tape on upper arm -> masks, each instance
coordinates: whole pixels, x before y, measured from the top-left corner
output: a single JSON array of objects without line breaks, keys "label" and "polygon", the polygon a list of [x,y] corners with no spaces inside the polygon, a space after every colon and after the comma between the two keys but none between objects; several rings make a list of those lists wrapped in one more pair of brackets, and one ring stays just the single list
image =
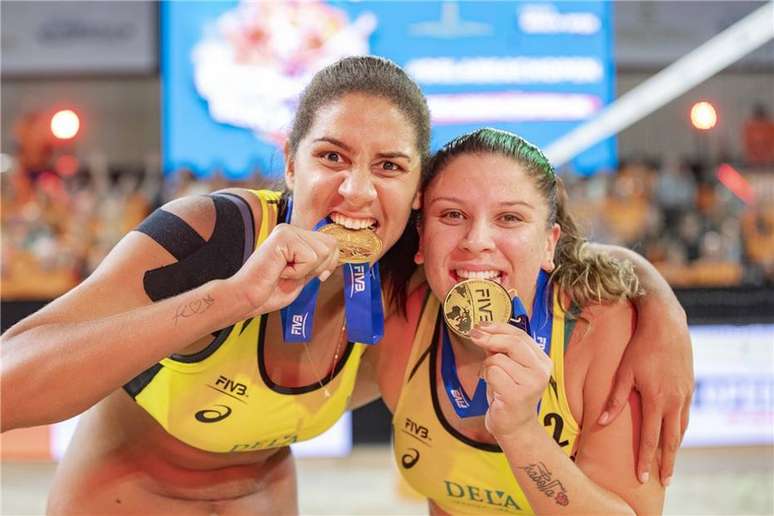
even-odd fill
[{"label": "tape on upper arm", "polygon": [[209,240],[205,240],[184,220],[160,208],[155,211],[136,229],[152,238],[179,261],[169,265],[146,271],[143,278],[144,290],[151,300],[156,301],[188,291],[214,279],[225,279],[236,273],[253,251],[255,245],[253,216],[250,207],[245,200],[236,195],[224,193],[211,195],[216,211],[215,227]]}]

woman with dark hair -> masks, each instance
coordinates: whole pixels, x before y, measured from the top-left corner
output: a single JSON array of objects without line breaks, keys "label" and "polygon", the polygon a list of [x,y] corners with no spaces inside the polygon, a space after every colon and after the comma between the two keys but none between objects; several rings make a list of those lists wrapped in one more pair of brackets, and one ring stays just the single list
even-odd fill
[{"label": "woman with dark hair", "polygon": [[[350,57],[319,71],[304,91],[286,148],[286,193],[233,189],[206,196],[191,196],[168,203],[126,236],[84,283],[10,329],[3,337],[3,429],[61,421],[87,409],[56,475],[48,506],[50,513],[289,513],[297,512],[294,468],[288,445],[323,433],[347,410],[362,354],[382,333],[379,269],[360,262],[344,266],[371,295],[346,295],[339,259],[347,250],[361,254],[347,261],[377,261],[400,237],[417,197],[421,168],[428,155],[429,117],[426,101],[416,84],[395,63],[376,57]],[[351,311],[374,312],[373,320],[349,322]],[[388,279],[392,271],[388,259],[380,271]],[[348,239],[368,246],[347,248]]]},{"label": "woman with dark hair", "polygon": [[[566,514],[656,513],[662,510],[664,487],[659,481],[655,461],[648,465],[649,475],[638,478],[636,471],[640,417],[639,398],[633,394],[625,411],[606,427],[598,423],[612,389],[614,377],[635,327],[635,312],[629,300],[640,294],[640,284],[630,264],[590,250],[567,210],[559,179],[539,149],[510,132],[483,129],[463,135],[444,146],[431,160],[424,180],[422,208],[417,227],[416,262],[423,264],[426,283],[410,292],[406,307],[407,321],[390,320],[383,345],[386,351],[378,367],[384,401],[393,412],[394,450],[401,472],[411,486],[429,499],[431,514],[459,513]],[[496,317],[498,307],[505,310],[501,319]]]}]

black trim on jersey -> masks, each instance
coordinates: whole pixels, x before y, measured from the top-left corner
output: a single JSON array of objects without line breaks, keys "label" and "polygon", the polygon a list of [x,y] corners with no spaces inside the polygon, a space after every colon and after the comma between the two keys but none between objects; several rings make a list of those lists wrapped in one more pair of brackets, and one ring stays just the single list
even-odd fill
[{"label": "black trim on jersey", "polygon": [[150,237],[179,261],[201,248],[206,242],[189,224],[175,214],[166,211],[162,208],[157,208],[135,229]]},{"label": "black trim on jersey", "polygon": [[264,357],[265,341],[265,336],[268,319],[268,314],[262,314],[260,321],[261,327],[259,333],[257,358],[259,371],[262,379],[266,386],[277,393],[295,395],[302,394],[318,390],[332,381],[344,367],[354,347],[354,342],[348,341],[342,356],[334,367],[333,371],[327,372],[325,376],[321,379],[305,386],[293,387],[287,387],[278,385],[271,380],[266,369]]},{"label": "black trim on jersey", "polygon": [[458,431],[448,422],[444,416],[439,403],[437,391],[436,372],[436,363],[439,347],[440,349],[440,326],[443,322],[441,315],[441,311],[439,310],[436,322],[431,346],[430,346],[429,381],[433,407],[437,418],[446,431],[456,439],[472,447],[485,451],[502,453],[500,446],[496,444],[484,443],[474,440],[464,435]]},{"label": "black trim on jersey", "polygon": [[412,369],[408,377],[407,382],[410,382],[413,377],[422,363],[429,355],[433,346],[432,342],[422,354]]},{"label": "black trim on jersey", "polygon": [[233,193],[225,192],[211,195],[213,199],[217,197],[224,197],[234,201],[241,213],[245,229],[244,234],[244,243],[243,264],[249,259],[255,248],[255,236],[254,232],[255,226],[255,222],[251,207],[243,198]]},{"label": "black trim on jersey", "polygon": [[124,390],[134,399],[150,382],[163,367],[159,362],[138,375],[129,382],[123,386]]},{"label": "black trim on jersey", "polygon": [[195,363],[203,361],[214,353],[223,343],[233,331],[234,325],[233,325],[219,331],[216,336],[206,347],[199,351],[191,354],[183,354],[173,353],[168,357],[172,360],[183,363]]},{"label": "black trim on jersey", "polygon": [[250,318],[244,321],[243,320],[242,326],[240,330],[239,335],[241,335],[247,328],[254,319],[254,317],[250,317]]}]

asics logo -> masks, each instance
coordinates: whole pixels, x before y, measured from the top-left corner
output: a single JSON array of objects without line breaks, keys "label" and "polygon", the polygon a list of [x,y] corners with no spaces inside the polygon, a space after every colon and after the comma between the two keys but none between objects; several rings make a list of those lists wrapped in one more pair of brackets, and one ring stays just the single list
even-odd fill
[{"label": "asics logo", "polygon": [[195,417],[199,422],[206,423],[214,423],[222,420],[228,417],[231,414],[232,410],[229,406],[219,404],[214,406],[215,408],[204,409],[196,412]]},{"label": "asics logo", "polygon": [[411,469],[418,462],[420,455],[418,450],[414,448],[408,448],[408,452],[402,455],[401,461],[402,466],[406,469]]}]

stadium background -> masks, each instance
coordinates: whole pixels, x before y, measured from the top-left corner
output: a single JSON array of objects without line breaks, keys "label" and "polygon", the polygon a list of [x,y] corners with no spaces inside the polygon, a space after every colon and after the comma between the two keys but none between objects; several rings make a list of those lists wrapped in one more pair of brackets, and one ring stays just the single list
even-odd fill
[{"label": "stadium background", "polygon": [[[180,196],[235,185],[270,185],[283,166],[279,143],[299,84],[325,60],[350,52],[368,52],[392,58],[412,72],[429,97],[434,117],[433,146],[473,126],[488,125],[513,129],[544,146],[599,115],[605,107],[675,61],[762,6],[764,2],[369,2],[287,5],[282,3],[245,5],[234,2],[95,2],[2,2],[2,126],[0,163],[2,192],[2,330],[73,286],[91,272],[114,243],[157,205]],[[595,240],[631,246],[649,258],[670,281],[686,309],[693,337],[697,382],[691,422],[667,504],[667,513],[774,513],[774,205],[774,43],[770,41],[561,167],[575,211]],[[296,451],[301,456],[340,456],[300,460],[303,512],[360,513],[423,512],[423,506],[400,486],[388,456],[389,418],[379,402],[358,411],[316,446]],[[73,422],[9,432],[2,436],[2,514],[40,513],[55,461],[66,444]],[[54,113],[72,109],[81,125],[72,138],[57,138],[51,131],[67,131],[67,123],[51,126]],[[330,483],[360,493],[341,506],[322,501]],[[281,26],[287,29],[277,44],[256,42],[245,35],[257,27],[270,32]],[[713,119],[689,114],[700,100],[714,105],[715,126],[704,130],[695,127]],[[327,24],[283,25],[291,12],[313,13]],[[281,90],[249,87],[263,75],[286,80]],[[230,65],[217,59],[225,49],[240,58]],[[320,35],[314,25],[326,25],[328,32]]]}]

